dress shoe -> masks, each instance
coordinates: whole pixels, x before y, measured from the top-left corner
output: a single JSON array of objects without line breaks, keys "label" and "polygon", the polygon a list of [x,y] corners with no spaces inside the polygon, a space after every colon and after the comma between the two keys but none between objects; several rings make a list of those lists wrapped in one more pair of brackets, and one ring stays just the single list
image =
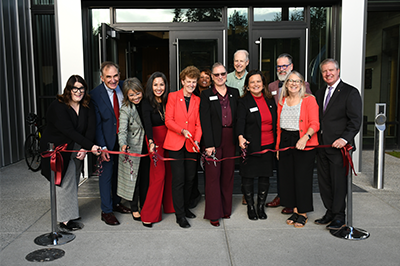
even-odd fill
[{"label": "dress shoe", "polygon": [[325,227],[328,229],[333,230],[339,230],[343,225],[344,227],[345,223],[343,221],[335,219],[336,220],[334,220],[329,224]]},{"label": "dress shoe", "polygon": [[188,218],[196,218],[196,216],[197,215],[193,214],[189,209],[185,211],[185,216]]},{"label": "dress shoe", "polygon": [[314,223],[320,225],[324,225],[330,223],[333,219],[329,217],[326,215],[325,214],[322,218],[318,219],[315,220]]},{"label": "dress shoe", "polygon": [[131,213],[131,209],[124,206],[124,205],[121,204],[117,204],[113,206],[113,211],[115,212],[119,212],[123,214],[126,214]]},{"label": "dress shoe", "polygon": [[118,225],[120,224],[116,217],[115,216],[113,212],[109,213],[106,213],[102,212],[101,215],[101,220],[105,222],[106,224],[111,225]]},{"label": "dress shoe", "polygon": [[288,208],[284,207],[286,208],[282,209],[281,213],[284,214],[292,214],[293,212],[293,208]]},{"label": "dress shoe", "polygon": [[225,215],[221,218],[226,219],[230,219],[230,215]]},{"label": "dress shoe", "polygon": [[65,224],[61,222],[59,225],[59,226],[61,229],[65,229],[69,231],[73,231],[78,230],[83,228],[85,226],[82,223],[71,220],[66,223],[68,224]]},{"label": "dress shoe", "polygon": [[280,197],[278,196],[276,196],[272,201],[267,203],[266,206],[267,207],[276,207],[280,206]]},{"label": "dress shoe", "polygon": [[242,205],[247,205],[247,202],[244,195],[242,197]]},{"label": "dress shoe", "polygon": [[137,217],[134,216],[132,212],[132,216],[135,221],[141,221],[141,216]]},{"label": "dress shoe", "polygon": [[153,224],[151,223],[146,223],[142,222],[142,225],[148,228],[152,228]]},{"label": "dress shoe", "polygon": [[220,226],[219,220],[210,220],[210,224],[213,226],[218,227]]},{"label": "dress shoe", "polygon": [[180,227],[185,228],[189,228],[190,226],[190,225],[185,217],[179,217],[181,218],[177,218],[176,222],[178,223]]}]

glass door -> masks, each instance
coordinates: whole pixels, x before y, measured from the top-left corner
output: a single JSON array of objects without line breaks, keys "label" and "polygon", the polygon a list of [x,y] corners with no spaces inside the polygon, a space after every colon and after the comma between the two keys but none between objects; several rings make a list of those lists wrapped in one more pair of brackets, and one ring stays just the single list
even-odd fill
[{"label": "glass door", "polygon": [[206,68],[210,69],[214,63],[219,61],[224,64],[225,58],[223,57],[224,53],[223,48],[225,45],[223,39],[223,30],[219,31],[171,31],[169,40],[170,44],[170,79],[171,91],[175,91],[180,89],[179,74],[183,69],[190,65],[194,65],[201,70]]},{"label": "glass door", "polygon": [[105,23],[101,23],[101,34],[99,35],[100,55],[100,64],[105,61],[111,61],[118,64],[118,46],[119,32]]},{"label": "glass door", "polygon": [[293,58],[293,62],[294,70],[299,71],[307,80],[307,74],[308,76],[306,65],[307,52],[306,47],[306,32],[305,28],[300,30],[255,30],[253,36],[254,36],[253,45],[251,56],[251,60],[258,63],[257,68],[263,72],[267,80],[267,83],[273,82],[277,79],[276,72],[276,60],[279,55],[283,53],[289,53]]}]

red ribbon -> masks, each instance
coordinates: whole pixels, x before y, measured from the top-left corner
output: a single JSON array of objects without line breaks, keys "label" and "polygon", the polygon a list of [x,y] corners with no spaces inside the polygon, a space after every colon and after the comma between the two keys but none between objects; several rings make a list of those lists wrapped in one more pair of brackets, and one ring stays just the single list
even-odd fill
[{"label": "red ribbon", "polygon": [[56,147],[54,151],[48,151],[43,154],[42,155],[43,158],[47,158],[50,157],[50,165],[51,169],[55,174],[55,185],[61,185],[63,166],[63,159],[61,153],[62,152],[72,152],[66,150],[67,144],[64,144],[57,147]]}]

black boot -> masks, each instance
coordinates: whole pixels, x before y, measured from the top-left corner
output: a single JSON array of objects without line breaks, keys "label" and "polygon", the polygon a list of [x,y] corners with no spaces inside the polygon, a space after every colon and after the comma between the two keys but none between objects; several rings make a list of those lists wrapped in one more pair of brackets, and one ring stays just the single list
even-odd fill
[{"label": "black boot", "polygon": [[242,187],[244,196],[247,203],[247,210],[248,218],[251,220],[258,220],[257,214],[254,205],[254,200],[253,183],[253,179],[251,178],[242,178],[242,182],[243,186]]},{"label": "black boot", "polygon": [[258,218],[261,219],[267,219],[267,216],[264,210],[264,208],[266,200],[268,194],[269,186],[269,178],[267,177],[261,177],[259,178],[258,187],[258,193],[257,206],[257,210]]}]

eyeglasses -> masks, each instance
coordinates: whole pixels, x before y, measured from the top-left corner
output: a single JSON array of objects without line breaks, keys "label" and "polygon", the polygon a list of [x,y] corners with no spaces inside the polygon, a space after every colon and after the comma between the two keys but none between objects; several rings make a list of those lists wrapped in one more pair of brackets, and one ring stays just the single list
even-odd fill
[{"label": "eyeglasses", "polygon": [[79,87],[81,88],[75,87],[73,87],[72,90],[72,92],[77,93],[78,91],[82,93],[85,92],[85,87]]},{"label": "eyeglasses", "polygon": [[221,73],[213,73],[212,75],[216,77],[220,77],[218,76],[225,77],[227,73],[228,72],[223,72]]},{"label": "eyeglasses", "polygon": [[286,65],[278,65],[275,67],[279,70],[280,69],[286,70],[291,64],[288,64]]},{"label": "eyeglasses", "polygon": [[299,84],[303,81],[299,80],[288,79],[288,82]]}]

